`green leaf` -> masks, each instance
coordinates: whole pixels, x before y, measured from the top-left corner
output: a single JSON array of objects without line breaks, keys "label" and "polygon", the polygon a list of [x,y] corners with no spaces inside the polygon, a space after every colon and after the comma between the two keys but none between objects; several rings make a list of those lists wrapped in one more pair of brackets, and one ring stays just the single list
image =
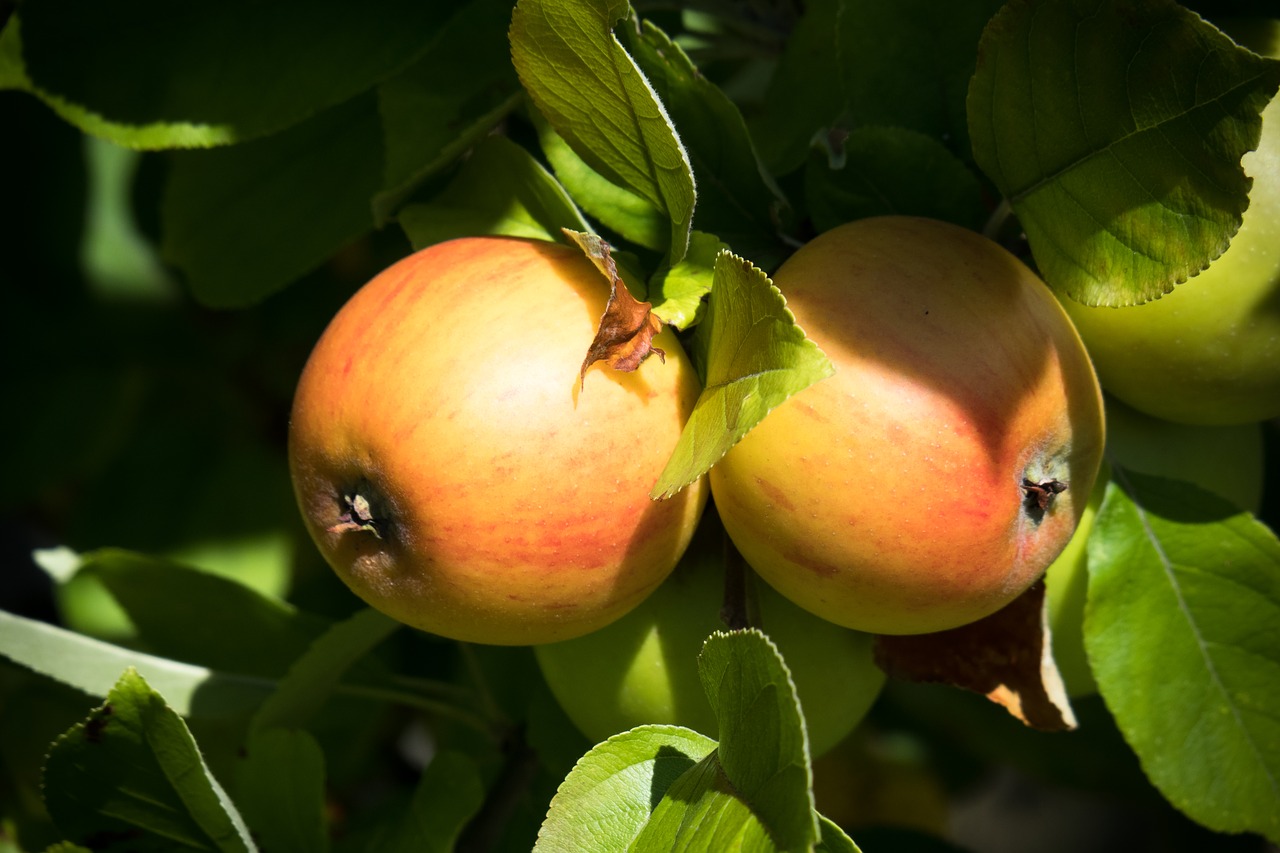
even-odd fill
[{"label": "green leaf", "polygon": [[975,230],[980,229],[986,217],[981,187],[975,174],[940,142],[927,135],[902,128],[884,127],[860,127],[841,140],[828,140],[827,146],[814,146],[805,169],[805,192],[811,218],[820,232],[853,220],[870,216],[895,214],[920,216],[953,222]]},{"label": "green leaf", "polygon": [[275,136],[226,149],[175,153],[162,204],[163,257],[183,271],[194,294],[202,302],[213,307],[240,307],[255,303],[316,267],[336,250],[371,227],[370,199],[382,181],[382,139],[376,99],[371,93],[341,105]]},{"label": "green leaf", "polygon": [[716,755],[712,753],[678,778],[670,787],[636,840],[635,849],[644,851],[691,850],[712,852],[725,850],[771,852],[781,850],[805,850],[810,848],[775,843],[762,820],[753,811],[750,804],[736,793]]},{"label": "green leaf", "polygon": [[344,673],[399,627],[400,623],[371,608],[364,608],[345,620],[336,624],[313,643],[306,653],[295,662],[276,690],[259,709],[251,722],[255,731],[275,727],[302,727],[314,715],[338,686]]},{"label": "green leaf", "polygon": [[764,111],[751,125],[763,157],[775,174],[786,174],[803,163],[814,135],[834,127],[850,130],[866,126],[894,126],[915,130],[949,146],[952,151],[967,158],[969,150],[965,113],[966,84],[975,66],[979,34],[1002,0],[956,0],[942,4],[927,0],[819,0],[806,4],[805,14],[793,32],[767,94]]},{"label": "green leaf", "polygon": [[693,231],[691,235],[690,245],[686,257],[673,267],[660,270],[649,283],[648,296],[654,313],[668,323],[680,329],[686,329],[700,322],[705,311],[704,299],[713,288],[715,262],[721,251],[729,249],[714,235]]},{"label": "green leaf", "polygon": [[1036,3],[1014,0],[992,19],[982,37],[981,58],[969,88],[968,112],[975,159],[1016,211],[1042,275],[1060,293],[1089,305],[1129,305],[1155,299],[1203,269],[1224,251],[1240,224],[1250,184],[1240,165],[1241,156],[1258,145],[1261,112],[1280,84],[1280,62],[1252,55],[1173,0],[1048,0]]},{"label": "green leaf", "polygon": [[757,629],[712,635],[705,643],[699,659],[700,676],[718,721],[720,738],[717,757],[735,794],[746,801],[781,849],[805,849],[816,842],[819,832],[811,787],[807,734],[790,673],[772,641]]},{"label": "green leaf", "polygon": [[171,5],[163,0],[129,0],[108,4],[74,0],[54,0],[22,7],[22,57],[28,88],[81,130],[135,148],[201,147],[238,142],[276,132],[355,96],[409,64],[428,43],[449,10],[448,4],[405,2],[356,8],[341,3],[286,0],[265,5],[243,2]]},{"label": "green leaf", "polygon": [[198,850],[235,851],[257,850],[241,818],[203,761],[196,744],[181,718],[135,670],[127,670],[108,694],[106,703],[55,741],[46,763],[43,786],[50,815],[67,840],[98,847],[104,838],[127,839],[130,850],[169,850],[179,847]]},{"label": "green leaf", "polygon": [[1200,823],[1221,832],[1257,832],[1280,841],[1280,694],[1280,543],[1272,532],[1225,500],[1191,485],[1117,469],[1094,525],[1088,548],[1089,579],[1085,617],[1085,642],[1090,664],[1108,707],[1152,782],[1170,802]]},{"label": "green leaf", "polygon": [[818,843],[814,848],[817,853],[860,853],[860,849],[839,825],[825,817],[819,816],[819,822],[821,835]]},{"label": "green leaf", "polygon": [[660,251],[668,244],[669,218],[651,203],[640,196],[611,182],[590,167],[555,131],[547,121],[535,113],[534,118],[543,152],[558,178],[574,199],[590,215],[625,239],[645,248]]},{"label": "green leaf", "polygon": [[415,249],[458,237],[489,235],[500,235],[552,241],[563,240],[561,229],[590,230],[573,202],[557,182],[528,152],[505,137],[495,136],[485,139],[474,151],[446,189],[429,202],[408,205],[399,213],[399,222]]},{"label": "green leaf", "polygon": [[679,130],[691,162],[699,193],[693,227],[715,234],[737,252],[766,267],[776,266],[788,252],[778,237],[788,205],[775,183],[764,171],[737,105],[716,85],[700,74],[683,50],[658,28],[645,20],[639,36],[627,39],[628,46]]},{"label": "green leaf", "polygon": [[732,253],[722,252],[717,257],[707,316],[697,328],[708,329],[704,388],[671,457],[650,494],[655,497],[671,496],[706,473],[726,452],[773,409],[790,396],[833,373],[835,369],[818,347],[806,338],[785,306],[785,299],[764,273]]},{"label": "green leaf", "polygon": [[635,849],[632,844],[671,784],[713,752],[716,742],[691,730],[673,726],[642,726],[613,737],[584,754],[560,786],[551,803],[534,849],[538,853],[577,853],[586,849],[603,853]]},{"label": "green leaf", "polygon": [[646,78],[612,33],[614,25],[630,13],[626,0],[518,0],[510,29],[512,58],[523,87],[555,130],[589,166],[612,182],[642,197],[670,218],[669,261],[674,264],[684,256],[689,237],[695,200],[693,175],[688,156],[664,108]]},{"label": "green leaf", "polygon": [[457,12],[437,34],[424,55],[408,69],[379,86],[378,93],[386,143],[386,176],[383,190],[372,200],[376,224],[383,225],[416,189],[491,131],[497,122],[519,104],[523,96],[510,61],[506,33],[513,0],[473,0]]},{"label": "green leaf", "polygon": [[16,663],[82,691],[91,696],[106,696],[120,672],[127,668],[136,669],[168,699],[175,711],[183,716],[216,718],[245,715],[261,704],[276,683],[268,679],[220,672],[147,654],[100,641],[42,622],[0,611],[0,654]]},{"label": "green leaf", "polygon": [[264,595],[231,579],[154,557],[116,549],[105,549],[81,555],[76,576],[93,577],[101,582],[124,611],[135,628],[138,637],[151,652],[213,669],[263,676],[280,676],[327,626],[326,620],[301,612],[285,602]]},{"label": "green leaf", "polygon": [[395,826],[389,839],[379,841],[377,849],[383,853],[449,853],[454,850],[461,832],[482,806],[485,794],[484,785],[474,760],[468,755],[453,751],[443,751],[436,754],[424,770],[415,789],[405,814]]},{"label": "green leaf", "polygon": [[320,746],[306,731],[276,728],[252,733],[236,769],[236,800],[256,838],[264,849],[277,853],[322,853],[330,849],[325,798],[325,761]]}]

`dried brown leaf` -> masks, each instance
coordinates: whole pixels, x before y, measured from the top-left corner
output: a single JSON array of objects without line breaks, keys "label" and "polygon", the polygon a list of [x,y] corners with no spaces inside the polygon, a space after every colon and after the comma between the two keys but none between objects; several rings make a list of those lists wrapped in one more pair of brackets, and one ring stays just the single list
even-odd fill
[{"label": "dried brown leaf", "polygon": [[1074,729],[1077,723],[1051,652],[1044,603],[1044,582],[1040,581],[1004,608],[979,621],[940,633],[900,636],[877,636],[875,655],[877,662],[891,677],[914,682],[947,684],[983,694],[1031,727],[1049,732]]},{"label": "dried brown leaf", "polygon": [[611,368],[626,372],[635,371],[650,354],[655,354],[665,362],[664,350],[653,346],[652,339],[662,329],[662,322],[651,310],[651,303],[636,300],[620,277],[608,243],[596,235],[564,229],[564,233],[573,239],[611,283],[611,293],[595,337],[589,348],[580,371],[580,386],[587,371],[595,362],[603,361]]}]

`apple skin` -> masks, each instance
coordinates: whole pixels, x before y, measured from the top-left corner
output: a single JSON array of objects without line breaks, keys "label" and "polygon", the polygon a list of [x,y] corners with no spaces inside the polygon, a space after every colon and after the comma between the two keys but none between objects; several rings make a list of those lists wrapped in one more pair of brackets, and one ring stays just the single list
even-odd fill
[{"label": "apple skin", "polygon": [[[607,303],[609,283],[580,251],[548,242],[502,238],[465,238],[434,245],[405,258],[374,278],[339,311],[316,345],[298,383],[289,432],[289,458],[297,500],[312,539],[339,576],[364,602],[409,625],[456,640],[503,645],[544,643],[594,631],[636,606],[668,575],[689,543],[706,501],[706,486],[699,481],[668,501],[652,502],[647,494],[663,468],[701,389],[696,375],[673,334],[666,329],[653,340],[667,358],[649,358],[632,374],[594,366],[579,390],[579,370]],[[378,532],[351,528],[348,500],[355,494],[367,500]]]},{"label": "apple skin", "polygon": [[[1260,423],[1218,426],[1195,426],[1156,419],[1109,398],[1106,399],[1107,459],[1125,469],[1191,483],[1235,503],[1239,508],[1256,513],[1262,503],[1264,442]],[[1097,691],[1083,644],[1083,625],[1088,573],[1087,542],[1109,475],[1100,476],[1076,531],[1063,553],[1052,563],[1046,573],[1046,606],[1052,634],[1053,654],[1070,697],[1086,696]]]},{"label": "apple skin", "polygon": [[[697,659],[705,640],[712,632],[727,630],[720,617],[724,593],[723,548],[702,547],[698,539],[663,585],[629,614],[589,636],[534,648],[540,668],[559,704],[582,733],[595,743],[644,723],[680,725],[716,738],[719,728],[698,674]],[[748,581],[754,585],[761,629],[774,641],[791,672],[805,717],[812,757],[823,754],[847,736],[865,716],[882,689],[886,677],[872,659],[873,636],[842,628],[804,611],[749,574]]]},{"label": "apple skin", "polygon": [[[1092,307],[1064,298],[1063,302],[1090,351],[1104,389],[1127,404],[1156,417],[1193,424],[1236,424],[1260,421],[1280,415],[1280,100],[1277,96],[1265,108],[1259,147],[1242,158],[1242,166],[1253,182],[1241,227],[1223,254],[1205,269],[1157,300],[1130,307]],[[1270,56],[1280,59],[1280,22],[1270,22]]]},{"label": "apple skin", "polygon": [[[857,630],[886,634],[928,633],[958,627],[994,612],[1029,587],[1066,545],[1079,520],[1100,464],[1104,435],[1101,395],[1085,350],[1064,312],[1045,285],[1013,255],[972,231],[934,220],[892,216],[858,220],[822,234],[789,258],[773,279],[802,327],[835,364],[836,374],[805,389],[778,406],[710,471],[713,496],[730,537],[756,572],[791,600],[825,619]],[[1023,482],[1066,484],[1041,514],[1032,508]]]}]

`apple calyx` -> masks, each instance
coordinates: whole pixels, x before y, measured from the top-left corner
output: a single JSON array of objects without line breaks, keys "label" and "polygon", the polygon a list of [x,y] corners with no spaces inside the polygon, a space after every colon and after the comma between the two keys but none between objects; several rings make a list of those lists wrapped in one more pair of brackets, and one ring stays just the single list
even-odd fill
[{"label": "apple calyx", "polygon": [[370,502],[364,495],[357,492],[351,494],[342,494],[341,499],[346,506],[346,511],[339,516],[337,523],[326,528],[327,532],[336,533],[355,531],[363,531],[371,533],[378,539],[383,538],[378,528],[382,520],[375,518]]},{"label": "apple calyx", "polygon": [[1037,482],[1024,478],[1021,488],[1025,494],[1024,502],[1026,510],[1039,519],[1051,506],[1057,495],[1067,490],[1068,486],[1065,482],[1055,479],[1050,479]]}]

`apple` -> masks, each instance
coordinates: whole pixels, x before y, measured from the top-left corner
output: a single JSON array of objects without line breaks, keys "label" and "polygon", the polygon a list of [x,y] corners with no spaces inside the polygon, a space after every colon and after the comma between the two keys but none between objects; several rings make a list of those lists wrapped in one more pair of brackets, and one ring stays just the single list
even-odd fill
[{"label": "apple", "polygon": [[[1242,509],[1257,513],[1261,503],[1263,484],[1263,438],[1261,424],[1194,426],[1155,419],[1110,398],[1106,399],[1107,457],[1117,466],[1143,473],[1189,482],[1233,502]],[[1090,695],[1097,691],[1083,645],[1083,625],[1088,573],[1087,540],[1092,529],[1094,517],[1104,495],[1107,476],[1100,477],[1076,531],[1063,553],[1052,563],[1046,573],[1046,605],[1052,633],[1053,654],[1070,697]]]},{"label": "apple", "polygon": [[[641,724],[678,724],[716,738],[719,727],[699,677],[697,660],[704,641],[714,631],[727,629],[720,617],[726,583],[720,525],[708,524],[717,535],[698,537],[674,572],[652,595],[624,617],[587,636],[534,648],[539,666],[554,696],[576,726],[595,743]],[[821,755],[843,739],[864,718],[884,684],[885,676],[872,660],[872,636],[840,627],[808,614],[747,572],[758,605],[759,627],[774,641],[791,672],[806,721],[811,755]]]},{"label": "apple", "polygon": [[[1066,298],[1062,299],[1092,356],[1104,389],[1126,403],[1155,417],[1195,424],[1228,424],[1260,421],[1280,415],[1280,98],[1274,98],[1265,109],[1259,147],[1242,158],[1242,167],[1253,180],[1248,207],[1239,230],[1224,253],[1204,270],[1155,301],[1128,307],[1089,307]],[[1280,59],[1280,22],[1272,21],[1269,30],[1269,54]]]},{"label": "apple", "polygon": [[316,345],[299,379],[289,430],[289,461],[298,504],[313,540],[338,575],[363,601],[410,626],[457,640],[505,645],[542,643],[584,634],[609,623],[640,603],[670,572],[689,543],[707,498],[703,481],[660,503],[648,497],[698,396],[700,383],[674,335],[666,329],[653,340],[666,359],[648,358],[631,374],[594,366],[579,388],[579,371],[609,297],[608,281],[579,250],[547,242],[502,238],[465,238],[437,244],[401,260],[363,286],[336,315]]},{"label": "apple", "polygon": [[1085,349],[1055,297],[1027,267],[997,244],[956,225],[920,218],[891,216],[863,219],[829,230],[802,247],[778,271],[774,279],[801,327],[831,358],[837,373],[788,398],[742,439],[710,472],[713,498],[731,538],[757,573],[791,600],[833,623],[885,635],[934,632],[961,626],[994,612],[1031,586],[1066,545],[1082,513],[1100,464],[1104,434],[1101,395]]}]

